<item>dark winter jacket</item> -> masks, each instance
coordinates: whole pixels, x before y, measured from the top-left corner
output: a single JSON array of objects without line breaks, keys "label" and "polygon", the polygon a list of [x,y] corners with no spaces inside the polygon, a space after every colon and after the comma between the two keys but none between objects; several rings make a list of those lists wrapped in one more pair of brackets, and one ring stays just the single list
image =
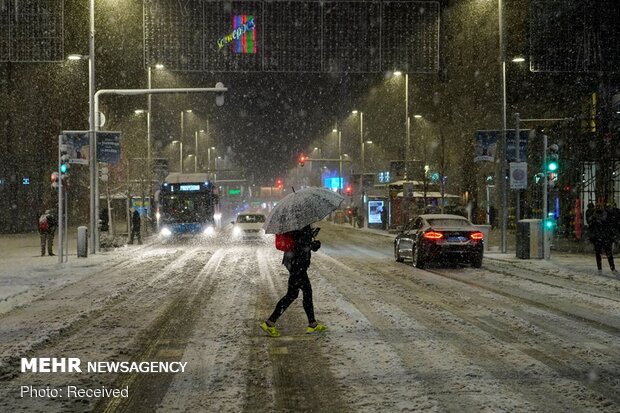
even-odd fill
[{"label": "dark winter jacket", "polygon": [[613,235],[614,239],[616,240],[620,239],[620,210],[617,206],[612,206],[607,209],[607,216],[608,224],[611,228]]},{"label": "dark winter jacket", "polygon": [[612,226],[610,224],[607,212],[601,208],[596,208],[592,214],[588,218],[588,226],[590,239],[592,242],[611,243],[614,235]]},{"label": "dark winter jacket", "polygon": [[135,210],[132,215],[132,229],[135,231],[139,230],[140,228],[141,223],[139,211]]},{"label": "dark winter jacket", "polygon": [[294,272],[307,269],[310,265],[311,259],[311,251],[317,251],[321,246],[320,241],[313,239],[314,234],[312,228],[308,225],[301,230],[293,231],[293,236],[295,241],[295,245],[292,251],[285,252],[283,258],[282,264],[291,272]]},{"label": "dark winter jacket", "polygon": [[[58,224],[57,220],[54,214],[49,212],[46,212],[40,217],[39,222],[39,232],[42,233],[48,233],[53,234],[57,228]],[[42,232],[41,227],[41,220],[45,217],[47,224],[47,230]]]}]

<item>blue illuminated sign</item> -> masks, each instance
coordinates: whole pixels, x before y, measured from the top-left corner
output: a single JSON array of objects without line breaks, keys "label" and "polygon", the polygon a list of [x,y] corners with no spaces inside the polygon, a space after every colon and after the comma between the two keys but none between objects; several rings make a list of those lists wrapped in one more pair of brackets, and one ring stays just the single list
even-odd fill
[{"label": "blue illuminated sign", "polygon": [[344,188],[343,187],[343,178],[335,177],[329,178],[325,177],[327,178],[323,178],[324,187],[330,189],[335,190]]},{"label": "blue illuminated sign", "polygon": [[22,181],[22,185],[29,185],[30,183],[30,179],[27,177],[23,177]]}]

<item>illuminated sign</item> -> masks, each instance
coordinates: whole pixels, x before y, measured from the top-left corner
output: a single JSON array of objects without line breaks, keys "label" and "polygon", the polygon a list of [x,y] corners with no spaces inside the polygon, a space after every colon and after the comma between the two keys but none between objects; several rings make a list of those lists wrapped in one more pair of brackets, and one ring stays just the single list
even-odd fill
[{"label": "illuminated sign", "polygon": [[330,178],[323,178],[324,187],[325,187],[332,190],[342,189],[344,181],[343,178],[336,177],[332,177]]},{"label": "illuminated sign", "polygon": [[229,189],[228,192],[229,195],[239,195],[241,194],[241,190],[239,189]]},{"label": "illuminated sign", "polygon": [[182,191],[199,191],[200,189],[200,185],[194,184],[190,184],[186,185],[180,185],[179,190]]},{"label": "illuminated sign", "polygon": [[230,43],[234,53],[245,54],[252,54],[256,53],[256,48],[257,44],[256,37],[256,28],[253,15],[233,15],[233,28],[232,32],[217,40],[218,46],[218,51],[226,45]]}]

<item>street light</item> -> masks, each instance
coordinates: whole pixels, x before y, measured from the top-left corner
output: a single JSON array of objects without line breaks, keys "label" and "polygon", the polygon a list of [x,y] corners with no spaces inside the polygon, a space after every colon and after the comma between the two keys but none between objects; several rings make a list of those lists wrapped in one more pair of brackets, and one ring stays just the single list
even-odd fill
[{"label": "street light", "polygon": [[[410,127],[409,112],[408,81],[408,73],[404,73],[405,79],[405,132],[406,142],[405,155],[404,176],[405,180],[408,180],[408,163],[410,148]],[[403,72],[397,70],[393,72],[394,76],[402,76]]]},{"label": "street light", "polygon": [[211,158],[211,153],[212,149],[214,152],[216,148],[214,147],[209,147],[208,150],[208,160],[207,171],[210,178]]},{"label": "street light", "polygon": [[177,144],[178,142],[180,149],[180,171],[181,175],[183,172],[183,142],[178,140],[174,140],[173,139],[172,144]]},{"label": "street light", "polygon": [[333,129],[332,131],[333,133],[337,133],[338,143],[339,166],[339,183],[338,185],[339,193],[342,193],[342,185],[344,181],[342,174],[342,161],[341,140],[341,133],[342,132],[337,129]]},{"label": "street light", "polygon": [[183,141],[184,139],[184,114],[187,113],[192,113],[192,111],[191,109],[181,110],[181,131],[180,140]]},{"label": "street light", "polygon": [[[363,201],[364,191],[364,187],[363,178],[365,170],[364,148],[363,118],[363,111],[359,111],[360,127],[360,134],[361,156],[361,163],[362,165],[360,177],[360,193],[362,197],[362,203]],[[358,111],[357,110],[353,110],[352,113],[357,115]]]}]

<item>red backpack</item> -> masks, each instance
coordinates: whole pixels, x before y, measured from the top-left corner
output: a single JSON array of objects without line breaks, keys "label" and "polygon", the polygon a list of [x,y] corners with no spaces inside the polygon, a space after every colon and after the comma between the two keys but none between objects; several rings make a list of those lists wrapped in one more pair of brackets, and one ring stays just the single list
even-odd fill
[{"label": "red backpack", "polygon": [[278,250],[285,252],[292,251],[295,245],[295,240],[292,233],[288,232],[289,233],[276,234],[275,239],[275,245]]},{"label": "red backpack", "polygon": [[49,229],[49,225],[48,220],[46,215],[42,215],[39,219],[38,224],[38,228],[39,232],[47,232]]}]

